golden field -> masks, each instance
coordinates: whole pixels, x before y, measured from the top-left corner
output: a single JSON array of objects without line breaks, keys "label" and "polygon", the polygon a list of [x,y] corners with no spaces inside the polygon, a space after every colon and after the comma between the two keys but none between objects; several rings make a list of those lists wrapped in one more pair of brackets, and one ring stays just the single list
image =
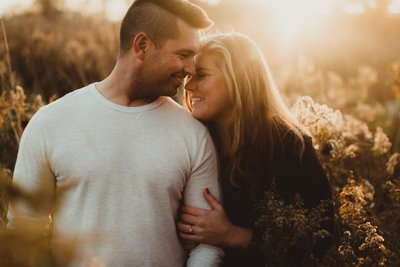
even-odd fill
[{"label": "golden field", "polygon": [[[303,40],[284,57],[276,51],[280,43],[253,26],[246,16],[241,14],[239,9],[221,4],[221,6],[205,7],[220,29],[228,29],[230,24],[253,37],[263,49],[269,61],[278,84],[285,99],[299,121],[303,123],[312,134],[321,161],[328,175],[333,192],[342,239],[322,263],[310,258],[304,262],[304,266],[400,266],[400,138],[400,46],[399,17],[371,12],[356,16],[342,15],[335,23],[331,21],[324,35],[317,25],[312,30],[314,34],[324,36],[312,42]],[[0,266],[50,266],[49,260],[44,256],[46,249],[43,245],[45,238],[37,229],[21,229],[11,232],[5,228],[8,197],[24,197],[35,206],[40,206],[40,196],[23,192],[11,186],[12,172],[22,131],[33,114],[43,105],[73,90],[105,77],[113,67],[118,47],[118,26],[101,17],[91,17],[76,13],[53,10],[53,12],[29,12],[5,18],[2,22],[0,46],[0,171]],[[301,206],[282,205],[271,197],[266,197],[265,202],[259,204],[273,214],[258,223],[265,223],[268,231],[283,234],[296,233],[288,238],[265,237],[270,241],[275,240],[277,249],[266,248],[275,266],[286,266],[279,259],[284,258],[288,248],[301,239],[306,246],[312,244],[313,229],[304,230],[300,225],[312,225],[316,221],[299,216],[297,221],[282,220],[283,216],[305,214]],[[18,250],[24,260],[16,262],[10,259],[8,252],[10,248]],[[65,249],[66,261],[74,255],[77,244],[66,244]],[[225,12],[227,16],[218,16],[219,12]],[[345,25],[342,31],[336,28]],[[292,236],[300,236],[295,241]]]}]

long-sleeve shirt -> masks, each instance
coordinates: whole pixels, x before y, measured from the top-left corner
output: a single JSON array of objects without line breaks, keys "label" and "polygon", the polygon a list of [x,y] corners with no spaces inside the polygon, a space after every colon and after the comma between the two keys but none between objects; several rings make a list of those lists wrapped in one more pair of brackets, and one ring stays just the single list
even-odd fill
[{"label": "long-sleeve shirt", "polygon": [[[44,227],[49,224],[49,214],[52,214],[53,229],[50,244],[56,261],[59,254],[57,243],[78,238],[76,249],[79,253],[71,266],[89,266],[89,262],[96,261],[108,266],[184,266],[188,257],[178,238],[175,223],[179,206],[182,203],[203,208],[209,208],[202,195],[203,188],[208,188],[219,197],[218,173],[215,149],[207,129],[170,98],[161,97],[149,104],[137,107],[121,106],[106,99],[96,90],[95,83],[73,92],[42,108],[35,114],[27,126],[22,137],[14,173],[14,184],[32,192],[41,189],[49,203],[39,210],[32,210],[23,203],[12,203],[8,216],[10,229],[20,221],[28,220]],[[211,246],[201,245],[190,254],[190,266],[218,266],[223,250]]]}]

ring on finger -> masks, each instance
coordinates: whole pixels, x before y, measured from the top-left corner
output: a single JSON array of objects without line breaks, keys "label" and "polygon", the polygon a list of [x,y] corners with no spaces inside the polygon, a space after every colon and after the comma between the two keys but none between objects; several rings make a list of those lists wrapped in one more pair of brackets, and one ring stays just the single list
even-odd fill
[{"label": "ring on finger", "polygon": [[192,234],[193,232],[193,228],[191,224],[189,226],[189,233]]}]

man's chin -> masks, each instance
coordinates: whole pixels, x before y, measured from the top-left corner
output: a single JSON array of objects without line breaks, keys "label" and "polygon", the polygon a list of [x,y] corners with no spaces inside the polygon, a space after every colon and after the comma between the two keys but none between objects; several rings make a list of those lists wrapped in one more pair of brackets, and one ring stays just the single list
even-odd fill
[{"label": "man's chin", "polygon": [[172,89],[164,94],[164,96],[173,97],[175,97],[177,94],[179,87],[178,88]]}]

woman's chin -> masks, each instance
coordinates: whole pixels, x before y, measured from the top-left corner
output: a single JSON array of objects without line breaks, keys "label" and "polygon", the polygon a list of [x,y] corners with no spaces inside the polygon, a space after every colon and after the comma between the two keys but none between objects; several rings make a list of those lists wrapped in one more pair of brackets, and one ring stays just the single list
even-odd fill
[{"label": "woman's chin", "polygon": [[204,114],[201,113],[196,111],[197,110],[192,110],[192,113],[191,113],[193,117],[197,119],[202,121],[206,119],[206,116],[205,118]]},{"label": "woman's chin", "polygon": [[199,120],[203,120],[203,117],[202,116],[195,113],[192,113],[192,116],[197,119]]}]

